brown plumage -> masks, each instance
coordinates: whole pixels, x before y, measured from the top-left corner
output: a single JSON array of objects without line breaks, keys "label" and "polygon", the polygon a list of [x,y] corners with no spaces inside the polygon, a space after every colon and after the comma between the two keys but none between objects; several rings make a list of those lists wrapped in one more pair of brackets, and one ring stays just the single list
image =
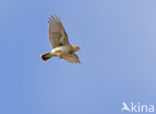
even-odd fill
[{"label": "brown plumage", "polygon": [[71,45],[69,42],[67,34],[65,30],[61,21],[60,17],[57,17],[55,13],[55,17],[51,16],[51,19],[50,17],[48,22],[49,24],[49,30],[48,28],[49,36],[49,41],[53,49],[48,53],[41,55],[42,60],[45,61],[46,61],[52,57],[60,57],[58,58],[63,59],[69,62],[74,63],[80,63],[80,61],[78,57],[75,53],[75,52],[80,50],[79,46],[75,45]]}]

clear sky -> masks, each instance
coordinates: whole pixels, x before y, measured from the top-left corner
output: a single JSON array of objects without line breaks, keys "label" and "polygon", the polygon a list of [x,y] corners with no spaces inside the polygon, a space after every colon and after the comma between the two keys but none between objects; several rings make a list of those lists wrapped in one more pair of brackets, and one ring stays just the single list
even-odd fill
[{"label": "clear sky", "polygon": [[[122,102],[131,103],[132,101],[136,103],[140,102],[143,104],[153,104],[156,106],[156,0],[0,0],[0,7],[0,69],[0,114],[121,114]],[[77,53],[82,63],[83,64],[72,64],[65,61],[54,58],[45,63],[41,60],[40,55],[51,50],[48,40],[48,17],[55,13],[61,16],[62,21],[68,35],[71,44],[77,44],[81,47],[81,51]]]}]

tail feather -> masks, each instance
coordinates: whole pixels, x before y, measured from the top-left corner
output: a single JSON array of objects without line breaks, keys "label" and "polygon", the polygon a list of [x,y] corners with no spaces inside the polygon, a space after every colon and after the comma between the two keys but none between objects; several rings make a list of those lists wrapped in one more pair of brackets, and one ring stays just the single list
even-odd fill
[{"label": "tail feather", "polygon": [[50,53],[48,53],[44,54],[40,55],[40,56],[44,62],[45,62],[52,57]]}]

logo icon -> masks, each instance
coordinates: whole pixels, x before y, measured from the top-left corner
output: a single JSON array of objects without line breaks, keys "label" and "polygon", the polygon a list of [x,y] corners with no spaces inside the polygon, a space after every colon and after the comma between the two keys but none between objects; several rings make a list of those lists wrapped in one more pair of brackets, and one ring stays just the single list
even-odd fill
[{"label": "logo icon", "polygon": [[130,112],[130,110],[125,102],[122,103],[123,107],[121,110],[123,113],[123,111],[127,111]]}]

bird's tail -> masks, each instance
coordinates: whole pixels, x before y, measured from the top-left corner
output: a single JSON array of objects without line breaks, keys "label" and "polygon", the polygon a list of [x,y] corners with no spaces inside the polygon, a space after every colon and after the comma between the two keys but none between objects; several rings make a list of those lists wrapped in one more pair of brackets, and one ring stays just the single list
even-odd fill
[{"label": "bird's tail", "polygon": [[48,53],[44,54],[40,55],[40,56],[45,63],[48,59],[52,58],[52,55],[50,53]]}]

